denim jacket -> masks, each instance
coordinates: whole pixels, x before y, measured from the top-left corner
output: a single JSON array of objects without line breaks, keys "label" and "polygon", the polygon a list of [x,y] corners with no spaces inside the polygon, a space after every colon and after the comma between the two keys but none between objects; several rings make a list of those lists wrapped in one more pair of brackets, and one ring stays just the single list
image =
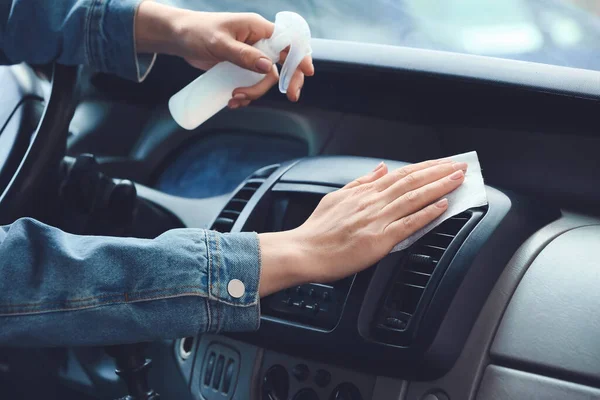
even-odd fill
[{"label": "denim jacket", "polygon": [[0,0],[0,64],[25,62],[33,64],[43,64],[54,62],[71,65],[86,65],[100,72],[111,73],[128,79],[141,81],[146,77],[154,62],[156,55],[136,55],[134,35],[135,29],[134,23],[137,9],[142,0]]},{"label": "denim jacket", "polygon": [[[260,321],[258,290],[260,271],[260,254],[258,238],[255,233],[222,234],[198,229],[180,229],[170,231],[153,240],[72,235],[26,217],[0,229],[0,346],[55,346],[100,345],[147,341],[196,335],[203,332],[257,330]],[[153,55],[136,55],[133,36],[135,14],[140,0],[0,0],[0,63],[46,63],[54,61],[67,64],[86,64],[100,71],[112,73],[134,80],[143,80],[155,59]]]}]

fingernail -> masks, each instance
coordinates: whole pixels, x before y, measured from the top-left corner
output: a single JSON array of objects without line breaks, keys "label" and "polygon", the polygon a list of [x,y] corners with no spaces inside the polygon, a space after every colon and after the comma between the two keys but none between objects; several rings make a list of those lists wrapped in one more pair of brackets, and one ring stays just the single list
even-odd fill
[{"label": "fingernail", "polygon": [[450,177],[451,180],[457,180],[462,179],[463,175],[464,177],[464,172],[461,170],[454,172]]},{"label": "fingernail", "polygon": [[380,162],[377,166],[373,171],[373,172],[377,172],[379,170],[384,166],[384,162]]},{"label": "fingernail", "polygon": [[243,101],[248,99],[248,96],[244,93],[238,93],[233,96],[233,99]]},{"label": "fingernail", "polygon": [[449,158],[443,158],[445,159],[441,159],[437,161],[438,164],[442,164],[451,162],[452,160]]},{"label": "fingernail", "polygon": [[440,200],[435,203],[435,206],[439,208],[446,208],[448,204],[448,202],[447,198],[445,198]]},{"label": "fingernail", "polygon": [[468,164],[464,162],[455,162],[454,164],[453,162],[453,167],[455,170],[459,170],[466,171],[468,167]]},{"label": "fingernail", "polygon": [[240,104],[236,102],[237,103],[234,103],[229,106],[231,110],[232,109],[236,109],[238,108]]},{"label": "fingernail", "polygon": [[272,61],[266,58],[261,58],[257,60],[256,65],[256,69],[264,73],[269,73],[272,68]]},{"label": "fingernail", "polygon": [[301,92],[301,88],[300,87],[297,91],[296,96],[296,101],[299,101]]}]

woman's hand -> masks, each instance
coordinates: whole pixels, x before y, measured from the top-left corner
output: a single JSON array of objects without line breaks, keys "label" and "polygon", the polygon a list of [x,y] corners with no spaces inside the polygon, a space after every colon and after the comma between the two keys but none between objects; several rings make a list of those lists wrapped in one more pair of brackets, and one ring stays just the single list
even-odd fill
[{"label": "woman's hand", "polygon": [[434,160],[408,166],[388,173],[386,165],[382,163],[370,174],[356,180],[339,190],[326,195],[306,222],[298,228],[291,231],[259,235],[262,255],[262,265],[260,295],[264,296],[284,288],[306,282],[331,282],[356,273],[374,264],[390,252],[394,246],[441,215],[448,208],[448,201],[443,197],[463,184],[467,163],[454,163],[449,160]]},{"label": "woman's hand", "polygon": [[[198,12],[176,8],[149,1],[140,4],[136,20],[136,50],[141,53],[159,53],[175,55],[183,58],[194,67],[205,70],[222,61],[229,61],[246,69],[265,74],[265,79],[254,86],[245,88],[238,88],[232,93],[233,97],[228,106],[234,108],[247,105],[252,101],[264,95],[279,79],[277,68],[269,58],[253,46],[258,40],[271,37],[275,25],[257,14],[247,13],[220,13]],[[300,64],[290,83],[287,95],[288,99],[295,102],[299,100],[305,76],[311,76],[315,73],[311,57],[307,56]],[[287,55],[287,50],[282,52],[280,62],[284,61]]]}]

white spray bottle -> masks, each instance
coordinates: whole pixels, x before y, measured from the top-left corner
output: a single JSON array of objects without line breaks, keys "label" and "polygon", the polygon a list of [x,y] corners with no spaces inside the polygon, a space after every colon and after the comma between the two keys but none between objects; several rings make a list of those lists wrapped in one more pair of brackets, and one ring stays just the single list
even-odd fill
[{"label": "white spray bottle", "polygon": [[[232,93],[236,88],[253,86],[265,78],[265,75],[242,68],[229,62],[220,62],[171,97],[168,104],[170,112],[175,121],[184,129],[191,130],[197,127],[225,107],[232,97]],[[290,45],[290,50],[281,70],[279,84],[280,93],[286,93],[293,74],[304,57],[312,52],[310,45],[311,35],[309,27],[304,18],[294,12],[281,12],[276,15],[274,32],[269,39],[262,39],[254,45],[275,63],[279,61],[280,52]]]}]

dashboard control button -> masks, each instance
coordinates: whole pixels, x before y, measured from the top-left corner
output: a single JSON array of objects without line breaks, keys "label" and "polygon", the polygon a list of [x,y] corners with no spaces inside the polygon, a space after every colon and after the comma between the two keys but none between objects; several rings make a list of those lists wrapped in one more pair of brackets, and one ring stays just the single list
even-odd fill
[{"label": "dashboard control button", "polygon": [[280,365],[273,365],[266,373],[263,379],[261,390],[261,400],[268,400],[279,399],[283,400],[288,399],[289,391],[289,376],[286,369]]},{"label": "dashboard control button", "polygon": [[310,372],[308,366],[304,364],[297,364],[292,370],[292,375],[299,381],[305,381],[309,376]]},{"label": "dashboard control button", "polygon": [[214,369],[216,356],[214,352],[209,355],[208,361],[207,359],[204,375],[204,379],[203,383],[205,386],[209,386],[212,376]]},{"label": "dashboard control button", "polygon": [[331,375],[328,371],[321,369],[320,369],[316,371],[315,375],[314,380],[317,386],[324,388],[331,382]]},{"label": "dashboard control button", "polygon": [[313,314],[317,314],[320,310],[319,305],[318,303],[314,303],[312,307],[312,310]]},{"label": "dashboard control button", "polygon": [[303,288],[301,286],[297,286],[295,290],[295,291],[298,296],[302,296],[304,292]]},{"label": "dashboard control button", "polygon": [[218,358],[215,369],[212,385],[213,389],[218,390],[220,385],[224,367],[224,356],[220,355]]},{"label": "dashboard control button", "polygon": [[230,390],[233,376],[234,372],[234,361],[231,359],[229,359],[226,367],[223,379],[222,392],[226,394],[228,394]]},{"label": "dashboard control button", "polygon": [[292,306],[293,304],[293,300],[290,296],[286,301],[286,303],[288,306]]},{"label": "dashboard control button", "polygon": [[314,298],[316,296],[316,292],[312,287],[310,290],[309,288],[308,295],[312,298]]},{"label": "dashboard control button", "polygon": [[326,300],[326,302],[331,300],[331,296],[329,292],[327,291],[326,291],[322,293],[322,297],[325,302]]},{"label": "dashboard control button", "polygon": [[328,400],[361,400],[363,399],[357,387],[350,383],[342,383],[334,389]]}]

